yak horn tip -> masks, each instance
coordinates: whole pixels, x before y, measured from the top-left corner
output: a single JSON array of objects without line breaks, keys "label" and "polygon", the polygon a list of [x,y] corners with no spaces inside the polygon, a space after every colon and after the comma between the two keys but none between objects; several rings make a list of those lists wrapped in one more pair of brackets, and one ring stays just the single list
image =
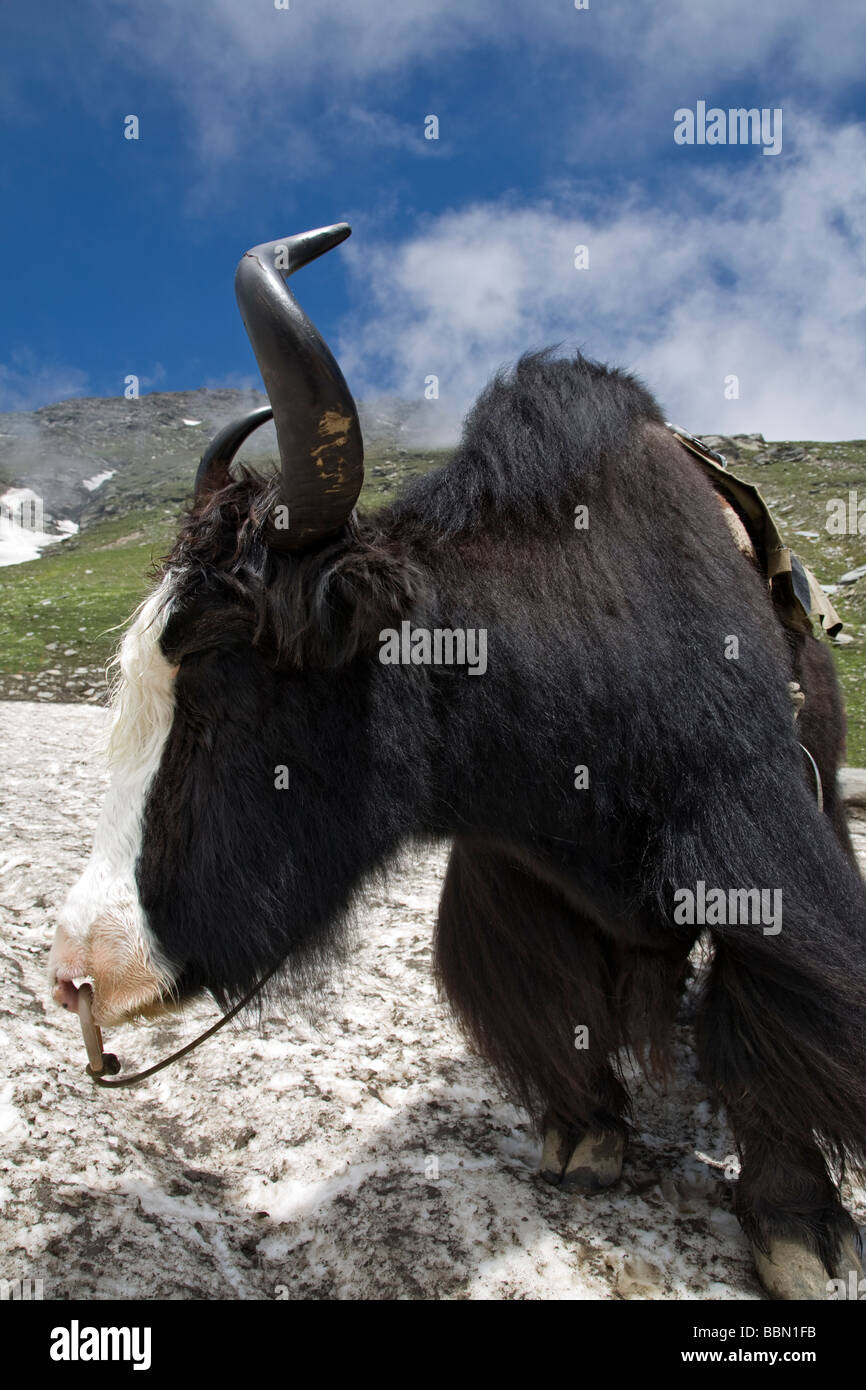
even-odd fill
[{"label": "yak horn tip", "polygon": [[258,261],[262,267],[271,266],[284,275],[289,275],[339,245],[351,235],[351,228],[349,224],[342,222],[256,245],[245,252],[238,266],[238,274],[255,273],[246,269],[250,260]]}]

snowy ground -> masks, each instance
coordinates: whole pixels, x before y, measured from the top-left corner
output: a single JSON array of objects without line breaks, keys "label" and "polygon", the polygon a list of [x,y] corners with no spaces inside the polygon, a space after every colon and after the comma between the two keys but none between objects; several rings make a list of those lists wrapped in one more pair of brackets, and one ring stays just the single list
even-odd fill
[{"label": "snowy ground", "polygon": [[[103,712],[87,705],[0,704],[0,737],[6,761],[0,799],[0,935],[5,981],[0,1030],[0,1279],[42,1279],[45,1298],[271,1299],[276,1298],[756,1299],[762,1297],[732,1207],[725,1167],[733,1142],[697,1075],[687,1025],[679,1029],[677,1084],[666,1098],[634,1085],[636,1130],[619,1188],[591,1199],[557,1193],[535,1176],[539,1149],[521,1113],[502,1099],[486,1069],[468,1054],[434,991],[429,970],[431,935],[444,854],[435,849],[406,863],[387,889],[369,892],[357,952],[344,980],[331,986],[317,1027],[297,1018],[268,1016],[230,1029],[143,1087],[113,1094],[95,1090],[83,1072],[85,1057],[76,1020],[59,1014],[47,997],[44,975],[54,908],[83,864],[102,789],[98,760],[91,751]],[[116,1030],[105,1040],[131,1070],[172,1050],[216,1017],[214,1007],[203,1003],[167,1023]],[[862,1223],[866,1200],[848,1200]]]},{"label": "snowy ground", "polygon": [[0,568],[38,559],[42,549],[66,539],[78,532],[78,524],[69,520],[57,522],[55,533],[47,533],[42,528],[42,502],[38,495],[26,488],[14,488],[6,491],[0,498]]}]

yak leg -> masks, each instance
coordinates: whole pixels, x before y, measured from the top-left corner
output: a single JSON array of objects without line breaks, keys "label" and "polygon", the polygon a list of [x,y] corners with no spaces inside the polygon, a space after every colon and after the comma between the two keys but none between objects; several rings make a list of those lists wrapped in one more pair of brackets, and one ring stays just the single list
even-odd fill
[{"label": "yak leg", "polygon": [[[833,1280],[842,1280],[846,1289],[864,1275],[858,1228],[844,1208],[822,1152],[812,1137],[812,1124],[820,1121],[816,1104],[804,1099],[802,1123],[795,1129],[789,1115],[779,1115],[777,1101],[805,1090],[803,1076],[783,1073],[791,1044],[780,1046],[766,1033],[764,1049],[754,1045],[757,994],[752,990],[756,977],[723,944],[718,944],[699,1023],[699,1047],[705,1072],[722,1093],[742,1161],[736,1193],[736,1210],[741,1226],[751,1242],[757,1273],[768,1294],[777,1299],[826,1299],[833,1295]],[[788,1015],[793,1026],[808,1034],[808,1006],[798,999],[799,1008]],[[781,996],[781,981],[773,981],[774,1001]],[[827,1089],[832,1079],[826,1072],[832,1054],[824,1052]],[[822,1074],[814,1067],[819,1086]]]},{"label": "yak leg", "polygon": [[574,1189],[589,1193],[600,1191],[615,1184],[621,1178],[625,1148],[625,1134],[622,1130],[606,1127],[603,1112],[596,1112],[588,1122],[566,1127],[558,1123],[547,1123],[544,1127],[544,1138],[539,1170],[545,1181],[565,1189]]},{"label": "yak leg", "polygon": [[590,922],[580,919],[556,892],[501,850],[458,839],[453,846],[440,903],[435,942],[436,976],[466,1037],[528,1111],[536,1129],[545,1135],[542,1170],[548,1181],[593,1191],[610,1185],[620,1176],[627,1126],[628,1097],[610,1062],[620,1042],[614,1008],[615,969],[612,948]]},{"label": "yak leg", "polygon": [[855,1286],[864,1276],[859,1230],[842,1205],[823,1156],[816,1145],[793,1146],[771,1131],[755,1112],[744,1115],[733,1105],[727,1107],[742,1158],[736,1204],[739,1221],[751,1240],[756,1270],[763,1286],[776,1299],[827,1300],[833,1288],[832,1280],[841,1280],[845,1290],[849,1290],[853,1273]]},{"label": "yak leg", "polygon": [[[674,933],[667,931],[668,940],[663,946],[617,942],[615,954],[616,968],[614,987],[617,1046],[627,1045],[633,1056],[640,1059],[647,1074],[663,1084],[669,1077],[669,1049],[671,1029],[690,971],[688,958],[695,934],[691,932]],[[545,1126],[545,1142],[541,1165],[542,1175],[550,1181],[592,1192],[611,1185],[621,1175],[624,1145],[624,1135],[603,1124],[581,1133],[564,1132],[554,1123]],[[596,1079],[596,1096],[609,1095],[607,1110],[615,1108],[615,1077],[610,1067]]]}]

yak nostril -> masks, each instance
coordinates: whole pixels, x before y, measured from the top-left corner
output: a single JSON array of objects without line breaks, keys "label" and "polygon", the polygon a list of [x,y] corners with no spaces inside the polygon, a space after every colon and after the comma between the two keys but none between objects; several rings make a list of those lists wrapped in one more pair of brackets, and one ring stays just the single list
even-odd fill
[{"label": "yak nostril", "polygon": [[73,1012],[78,1013],[78,987],[70,980],[57,980],[52,993],[52,997],[57,1004]]}]

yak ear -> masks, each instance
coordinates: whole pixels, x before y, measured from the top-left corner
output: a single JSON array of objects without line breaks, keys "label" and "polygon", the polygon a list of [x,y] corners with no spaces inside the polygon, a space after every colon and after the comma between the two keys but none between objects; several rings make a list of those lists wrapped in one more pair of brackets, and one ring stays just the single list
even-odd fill
[{"label": "yak ear", "polygon": [[422,573],[409,559],[356,536],[336,554],[311,557],[299,576],[297,569],[283,600],[278,600],[270,615],[275,629],[283,629],[285,644],[277,640],[294,665],[342,666],[362,651],[374,649],[383,628],[397,626],[423,601],[424,585]]},{"label": "yak ear", "polygon": [[392,627],[407,618],[422,600],[424,589],[421,571],[406,557],[397,555],[361,540],[346,550],[329,571],[323,596],[335,624],[341,661],[349,659],[359,651],[376,645],[383,628]]}]

